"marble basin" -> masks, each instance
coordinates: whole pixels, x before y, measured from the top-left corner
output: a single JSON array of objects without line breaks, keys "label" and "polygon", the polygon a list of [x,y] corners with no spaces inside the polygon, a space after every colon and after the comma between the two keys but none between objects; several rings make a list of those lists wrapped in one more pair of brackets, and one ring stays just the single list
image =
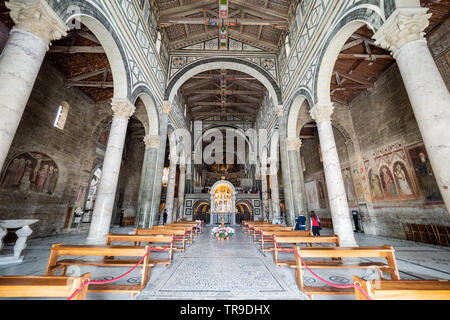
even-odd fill
[{"label": "marble basin", "polygon": [[19,219],[17,220],[0,220],[0,227],[9,228],[11,229],[22,228],[22,227],[31,225],[39,221],[40,220],[34,219]]}]

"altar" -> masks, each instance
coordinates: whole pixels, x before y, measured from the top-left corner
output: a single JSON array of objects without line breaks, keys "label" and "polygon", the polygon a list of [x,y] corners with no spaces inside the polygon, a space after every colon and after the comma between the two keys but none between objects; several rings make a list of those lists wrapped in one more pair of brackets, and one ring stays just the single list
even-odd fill
[{"label": "altar", "polygon": [[233,185],[228,181],[222,180],[215,183],[211,190],[211,200],[210,225],[234,225],[236,222],[236,214],[235,209],[236,205],[236,191]]}]

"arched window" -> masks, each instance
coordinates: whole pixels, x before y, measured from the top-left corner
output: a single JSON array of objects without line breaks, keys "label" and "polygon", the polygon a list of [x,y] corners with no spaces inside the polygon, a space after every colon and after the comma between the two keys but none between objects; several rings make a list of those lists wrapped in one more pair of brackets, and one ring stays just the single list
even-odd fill
[{"label": "arched window", "polygon": [[69,104],[65,101],[63,101],[59,107],[57,113],[54,123],[54,127],[56,127],[62,130],[64,130],[69,111]]}]

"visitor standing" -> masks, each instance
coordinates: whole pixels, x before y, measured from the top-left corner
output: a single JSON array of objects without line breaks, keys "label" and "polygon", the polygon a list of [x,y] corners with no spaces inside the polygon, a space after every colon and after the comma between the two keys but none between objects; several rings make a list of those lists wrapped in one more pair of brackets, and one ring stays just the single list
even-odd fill
[{"label": "visitor standing", "polygon": [[164,209],[163,218],[163,225],[165,225],[166,224],[168,215],[167,214],[167,209]]},{"label": "visitor standing", "polygon": [[317,216],[314,211],[311,211],[311,224],[312,228],[313,236],[320,236],[320,220]]}]

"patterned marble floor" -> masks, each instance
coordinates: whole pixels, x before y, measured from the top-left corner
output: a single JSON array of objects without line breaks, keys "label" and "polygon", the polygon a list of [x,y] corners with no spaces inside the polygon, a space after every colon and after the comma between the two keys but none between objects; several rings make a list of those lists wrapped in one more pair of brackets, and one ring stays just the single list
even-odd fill
[{"label": "patterned marble floor", "polygon": [[[272,253],[263,254],[259,248],[236,226],[236,233],[231,241],[219,242],[210,235],[211,229],[207,228],[184,253],[176,252],[173,263],[170,267],[157,266],[151,269],[151,278],[148,286],[135,299],[139,300],[206,299],[210,300],[217,299],[243,300],[268,299],[275,300],[308,299],[297,288],[293,270],[286,267],[281,268],[274,266]],[[402,279],[450,279],[450,248],[418,243],[385,237],[355,234],[358,245],[379,245],[388,244],[396,249],[396,258]],[[84,232],[76,235],[63,235],[29,240],[28,247],[24,250],[25,260],[21,265],[0,266],[0,275],[42,275],[45,271],[52,243],[83,244],[88,233]],[[319,270],[319,275],[336,284],[349,284],[353,274],[363,276],[367,274],[363,271]],[[110,279],[126,272],[128,268],[104,268],[82,267],[80,272],[91,272],[93,280]],[[89,293],[87,299],[92,300],[130,300],[129,294],[105,293]],[[135,270],[117,283],[122,284],[133,284],[140,281],[139,270]],[[328,299],[353,300],[355,296],[316,296],[316,300]],[[324,285],[307,272],[305,278],[309,285]],[[131,233],[133,228],[113,228],[112,233]],[[282,254],[281,259],[294,259],[293,254]],[[8,253],[12,248],[7,246],[0,254]],[[167,253],[152,253],[153,257],[163,256]],[[331,234],[331,230],[324,229],[322,234]]]}]

